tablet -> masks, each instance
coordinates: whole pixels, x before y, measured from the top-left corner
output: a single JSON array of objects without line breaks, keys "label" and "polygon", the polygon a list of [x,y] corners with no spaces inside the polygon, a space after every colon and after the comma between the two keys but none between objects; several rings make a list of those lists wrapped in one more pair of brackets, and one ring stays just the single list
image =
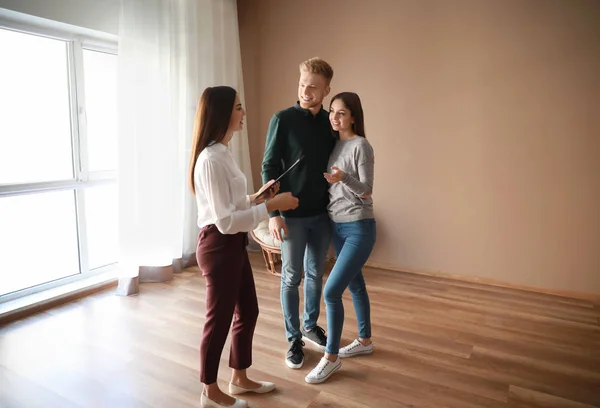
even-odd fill
[{"label": "tablet", "polygon": [[[301,155],[294,163],[277,178],[273,184],[273,185],[280,181],[288,172],[296,166],[304,159],[304,155]],[[267,192],[272,188],[268,188],[258,195],[257,198],[261,196]]]}]

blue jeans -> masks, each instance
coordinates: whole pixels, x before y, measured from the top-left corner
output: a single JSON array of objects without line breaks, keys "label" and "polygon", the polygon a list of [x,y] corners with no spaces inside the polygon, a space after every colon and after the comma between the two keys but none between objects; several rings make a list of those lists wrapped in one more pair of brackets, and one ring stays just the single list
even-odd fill
[{"label": "blue jeans", "polygon": [[328,334],[326,353],[338,355],[344,320],[344,309],[342,301],[343,293],[348,286],[352,297],[358,324],[358,333],[360,338],[371,338],[370,304],[364,278],[362,272],[362,268],[368,259],[371,253],[376,240],[376,223],[373,218],[353,222],[333,223],[333,243],[337,259],[325,285],[324,294],[327,318]]},{"label": "blue jeans", "polygon": [[304,268],[304,305],[303,324],[305,329],[313,329],[317,324],[320,308],[324,266],[331,239],[331,228],[328,215],[325,213],[320,215],[308,217],[284,217],[288,232],[281,246],[282,256],[281,301],[285,325],[286,335],[289,342],[302,337],[299,319],[299,292],[298,288],[302,279]]}]

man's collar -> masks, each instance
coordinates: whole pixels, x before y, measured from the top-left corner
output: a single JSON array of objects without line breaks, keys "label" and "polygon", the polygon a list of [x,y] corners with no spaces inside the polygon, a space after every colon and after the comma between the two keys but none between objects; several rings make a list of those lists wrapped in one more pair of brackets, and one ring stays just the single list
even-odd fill
[{"label": "man's collar", "polygon": [[302,107],[301,106],[298,100],[294,106],[295,109],[305,114],[306,115],[317,116],[323,112],[324,112],[323,105],[321,105],[319,112],[318,111],[317,115],[313,115],[311,111]]}]

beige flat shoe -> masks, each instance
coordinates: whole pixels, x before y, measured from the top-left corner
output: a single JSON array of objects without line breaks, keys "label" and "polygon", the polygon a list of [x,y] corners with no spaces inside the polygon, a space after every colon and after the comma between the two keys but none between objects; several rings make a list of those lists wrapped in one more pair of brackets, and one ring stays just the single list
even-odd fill
[{"label": "beige flat shoe", "polygon": [[229,383],[229,393],[232,395],[236,395],[250,392],[254,393],[261,394],[267,393],[273,391],[275,388],[275,384],[270,382],[257,381],[262,385],[260,387],[253,389],[249,389],[243,388],[232,383]]},{"label": "beige flat shoe", "polygon": [[202,394],[201,397],[201,407],[204,408],[247,408],[248,406],[246,401],[241,399],[236,398],[234,405],[222,405],[208,398],[206,395]]}]

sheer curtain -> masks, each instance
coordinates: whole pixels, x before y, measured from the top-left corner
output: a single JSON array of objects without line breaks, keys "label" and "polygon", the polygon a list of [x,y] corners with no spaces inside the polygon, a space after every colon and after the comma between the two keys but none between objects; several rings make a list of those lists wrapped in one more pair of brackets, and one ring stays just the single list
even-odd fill
[{"label": "sheer curtain", "polygon": [[[195,260],[197,234],[195,201],[186,186],[186,173],[190,153],[191,135],[197,100],[206,86],[229,85],[238,90],[240,97],[244,100],[236,0],[122,0],[119,36],[118,102],[119,118],[119,218],[120,275],[118,294],[129,295],[138,293],[139,282],[171,280],[174,271]],[[246,130],[234,137],[230,147],[241,168],[247,176],[249,190],[253,190]]]}]

